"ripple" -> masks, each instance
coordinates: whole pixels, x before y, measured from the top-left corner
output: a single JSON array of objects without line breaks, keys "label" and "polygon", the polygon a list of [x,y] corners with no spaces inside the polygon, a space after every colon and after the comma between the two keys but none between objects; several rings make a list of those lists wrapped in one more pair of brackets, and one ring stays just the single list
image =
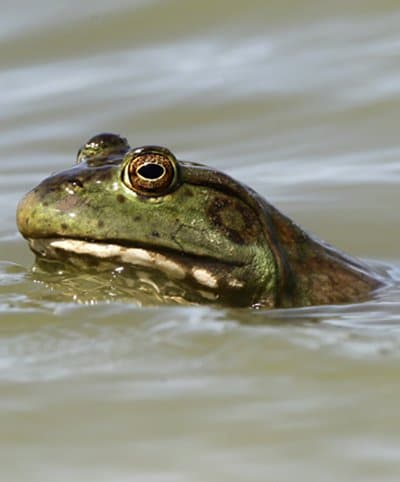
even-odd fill
[{"label": "ripple", "polygon": [[[398,229],[399,134],[399,85],[398,60],[400,10],[393,2],[365,3],[281,2],[201,2],[107,0],[52,3],[42,0],[3,8],[0,33],[2,44],[2,108],[0,114],[1,173],[0,284],[0,443],[4,460],[0,469],[3,480],[185,481],[198,480],[319,480],[388,481],[398,479],[398,361],[400,350],[400,281]],[[380,261],[368,261],[394,281],[373,300],[362,304],[267,311],[237,310],[203,306],[160,306],[153,295],[135,304],[128,288],[120,300],[92,303],[99,281],[81,278],[81,306],[66,296],[72,281],[61,273],[35,284],[29,270],[33,258],[16,232],[14,210],[19,197],[49,173],[72,165],[78,146],[93,133],[106,130],[120,132],[129,137],[132,145],[166,144],[179,156],[219,167],[257,189],[303,225],[349,251]]]}]

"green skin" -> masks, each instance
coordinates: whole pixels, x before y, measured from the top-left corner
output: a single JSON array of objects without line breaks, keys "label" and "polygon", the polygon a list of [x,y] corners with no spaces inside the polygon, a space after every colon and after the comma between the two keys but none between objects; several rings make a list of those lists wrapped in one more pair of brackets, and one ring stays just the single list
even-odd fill
[{"label": "green skin", "polygon": [[[212,293],[225,303],[242,306],[289,307],[362,301],[370,297],[373,291],[383,284],[381,279],[366,266],[307,234],[252,190],[223,173],[199,164],[177,161],[167,149],[151,146],[131,150],[125,139],[114,134],[101,134],[90,139],[79,152],[76,166],[47,178],[22,199],[17,210],[17,227],[38,256],[61,259],[69,257],[69,240],[85,241],[81,257],[99,257],[162,271],[168,276],[181,280],[199,291]],[[136,256],[137,249],[148,254],[145,263]],[[131,178],[133,159],[139,160],[138,169]],[[161,159],[167,159],[167,168],[159,167]],[[97,249],[111,248],[109,256]],[[68,241],[62,247],[53,241]],[[170,169],[170,180],[165,172]]]}]

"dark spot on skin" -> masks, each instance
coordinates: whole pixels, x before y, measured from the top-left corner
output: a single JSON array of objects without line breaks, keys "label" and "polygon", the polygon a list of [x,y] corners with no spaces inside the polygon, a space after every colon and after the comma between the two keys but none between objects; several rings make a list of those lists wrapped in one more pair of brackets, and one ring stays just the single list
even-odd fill
[{"label": "dark spot on skin", "polygon": [[152,231],[151,235],[154,237],[159,238],[160,236],[159,232],[155,231]]},{"label": "dark spot on skin", "polygon": [[120,203],[124,203],[125,201],[125,199],[123,195],[119,194],[118,193],[117,197],[116,197],[118,202]]},{"label": "dark spot on skin", "polygon": [[98,227],[100,228],[104,227],[104,221],[103,220],[99,220],[98,223]]},{"label": "dark spot on skin", "polygon": [[258,229],[258,221],[254,212],[243,203],[235,199],[221,196],[213,199],[208,208],[208,214],[214,226],[221,230],[230,240],[237,244],[241,245],[253,242],[257,239]]},{"label": "dark spot on skin", "polygon": [[65,230],[69,227],[64,223],[62,223],[61,226],[62,229]]},{"label": "dark spot on skin", "polygon": [[194,195],[192,190],[190,189],[186,189],[184,192],[185,196],[188,198],[193,197],[193,195]]}]

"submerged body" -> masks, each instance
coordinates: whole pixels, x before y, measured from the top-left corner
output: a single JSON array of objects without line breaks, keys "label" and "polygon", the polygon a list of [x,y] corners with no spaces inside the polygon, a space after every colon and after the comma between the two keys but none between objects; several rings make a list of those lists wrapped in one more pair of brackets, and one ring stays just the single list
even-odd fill
[{"label": "submerged body", "polygon": [[225,303],[242,306],[288,307],[363,301],[383,283],[368,267],[307,234],[252,190],[220,172],[199,164],[179,161],[165,148],[150,145],[132,150],[125,139],[113,134],[101,134],[90,139],[79,152],[76,166],[47,178],[23,198],[18,207],[17,222],[20,231],[38,256],[60,259],[67,258],[69,254],[112,261],[160,271],[170,278],[187,283],[209,299],[208,293]]}]

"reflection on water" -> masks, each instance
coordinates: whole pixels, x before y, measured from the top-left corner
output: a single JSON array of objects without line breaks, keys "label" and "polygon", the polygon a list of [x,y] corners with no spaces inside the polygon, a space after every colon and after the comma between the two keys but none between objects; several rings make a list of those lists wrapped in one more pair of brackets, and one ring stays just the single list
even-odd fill
[{"label": "reflection on water", "polygon": [[[44,0],[7,6],[0,20],[2,47],[0,134],[1,153],[0,202],[3,223],[0,227],[0,411],[1,481],[96,480],[102,481],[307,480],[396,481],[399,475],[398,366],[400,313],[399,202],[399,87],[398,60],[400,10],[395,2],[337,2],[331,5],[310,0],[274,2],[205,2],[101,0],[51,4]],[[110,277],[70,277],[63,271],[50,278],[29,270],[34,260],[15,229],[15,206],[21,195],[51,172],[71,166],[79,146],[93,134],[103,131],[118,131],[130,138],[132,145],[157,144],[169,146],[178,157],[213,165],[248,183],[288,215],[320,237],[386,271],[393,282],[374,299],[363,304],[274,311],[226,309],[214,306],[161,306],[150,282],[133,301],[128,287],[109,285]]]}]

